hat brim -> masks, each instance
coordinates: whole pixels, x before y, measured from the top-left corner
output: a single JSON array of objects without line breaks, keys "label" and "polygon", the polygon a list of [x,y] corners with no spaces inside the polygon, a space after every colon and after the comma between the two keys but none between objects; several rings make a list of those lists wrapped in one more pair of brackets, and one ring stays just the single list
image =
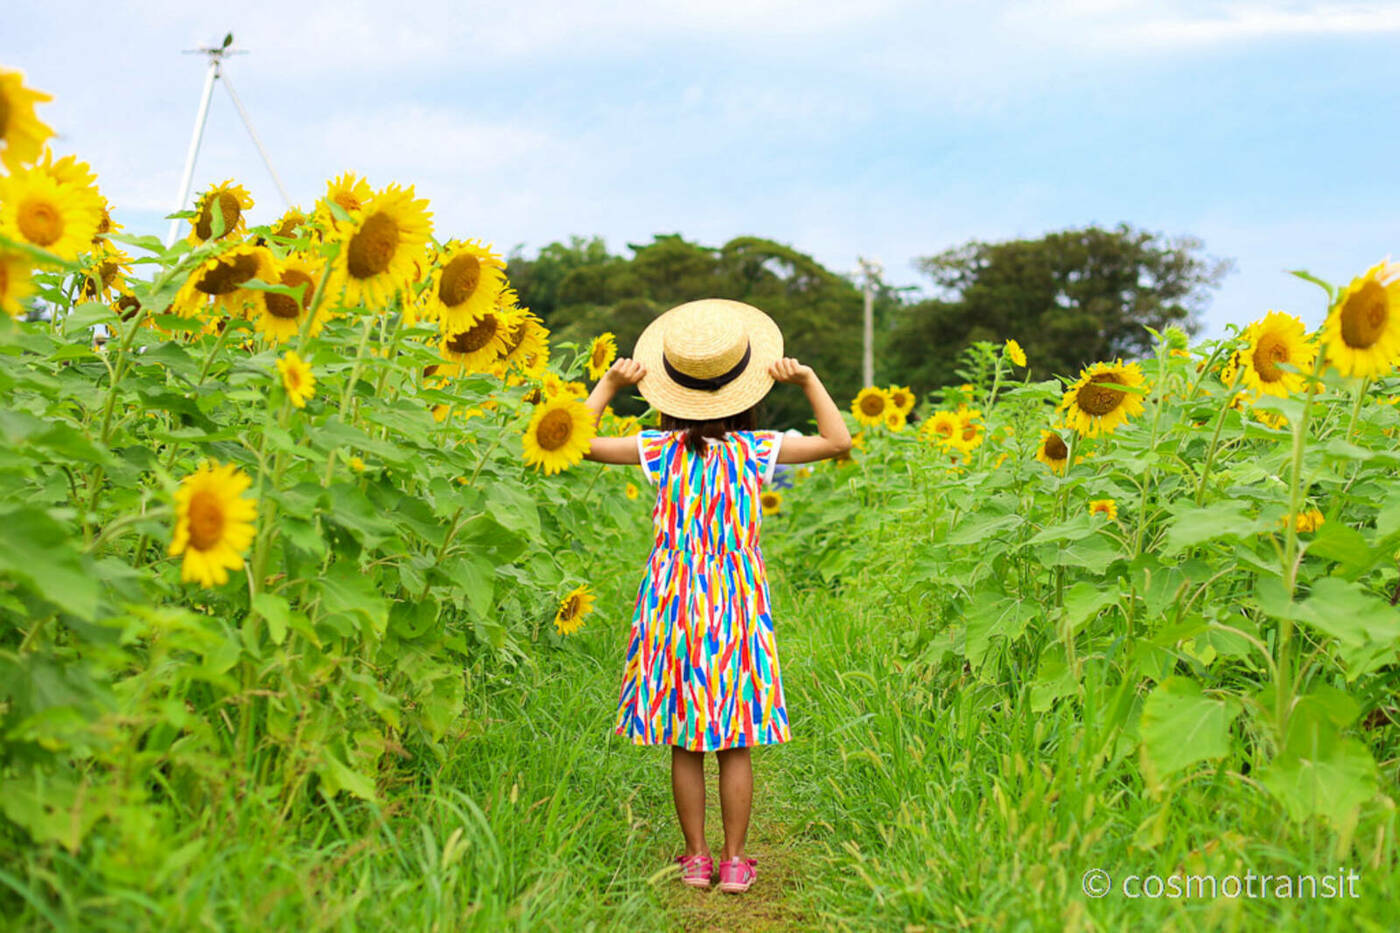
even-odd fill
[{"label": "hat brim", "polygon": [[[712,420],[739,413],[755,405],[767,395],[774,383],[768,368],[783,357],[783,337],[778,325],[763,311],[745,303],[722,299],[706,299],[672,308],[660,315],[646,328],[638,339],[633,357],[646,368],[646,374],[638,384],[639,393],[657,410],[676,417],[698,420]],[[743,372],[732,381],[714,391],[693,389],[678,384],[667,375],[663,360],[664,333],[668,318],[677,311],[698,304],[713,306],[714,314],[738,315],[749,338],[750,358]]]}]

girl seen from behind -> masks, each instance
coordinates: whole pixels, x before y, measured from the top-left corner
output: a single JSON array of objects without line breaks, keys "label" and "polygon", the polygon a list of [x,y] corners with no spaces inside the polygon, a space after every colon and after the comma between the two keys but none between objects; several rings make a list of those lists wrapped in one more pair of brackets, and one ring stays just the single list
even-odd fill
[{"label": "girl seen from behind", "polygon": [[[736,301],[708,299],[684,304],[657,317],[638,340],[633,359],[618,359],[586,400],[597,421],[617,390],[633,384],[661,416],[662,428],[627,437],[595,437],[585,458],[603,463],[638,464],[657,491],[652,512],[655,537],[634,608],[614,732],[639,745],[671,745],[672,791],[686,850],[678,859],[685,884],[707,889],[716,868],[704,832],[705,806],[704,753],[717,754],[724,843],[718,870],[719,890],[733,894],[748,890],[756,876],[755,861],[744,853],[753,791],[751,747],[786,742],[790,735],[763,556],[759,546],[760,488],[772,480],[777,463],[803,463],[841,456],[853,443],[841,413],[812,369],[782,355],[782,335],[774,321],[757,308]],[[795,436],[758,428],[756,406],[777,381],[801,386],[812,406],[819,434]]]}]

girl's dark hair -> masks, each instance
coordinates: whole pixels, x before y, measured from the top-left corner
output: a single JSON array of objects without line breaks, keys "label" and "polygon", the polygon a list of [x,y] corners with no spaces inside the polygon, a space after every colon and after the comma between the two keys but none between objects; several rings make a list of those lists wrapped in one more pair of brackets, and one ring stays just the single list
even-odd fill
[{"label": "girl's dark hair", "polygon": [[722,440],[728,431],[755,431],[758,423],[758,405],[743,411],[723,418],[710,420],[695,420],[676,417],[662,412],[661,417],[661,430],[685,432],[685,444],[690,450],[702,454],[706,448],[705,438],[710,437]]}]

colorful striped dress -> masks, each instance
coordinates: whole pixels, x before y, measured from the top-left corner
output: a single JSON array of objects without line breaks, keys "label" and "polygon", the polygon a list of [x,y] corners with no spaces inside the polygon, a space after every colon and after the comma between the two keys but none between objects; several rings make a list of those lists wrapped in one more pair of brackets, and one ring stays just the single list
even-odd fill
[{"label": "colorful striped dress", "polygon": [[786,742],[789,734],[763,558],[759,546],[760,486],[772,479],[782,435],[776,431],[729,432],[722,441],[711,439],[703,456],[686,449],[682,432],[642,431],[638,438],[642,467],[649,481],[658,487],[653,513],[655,540],[635,606],[620,695],[615,732],[640,745],[675,745],[699,752]]}]

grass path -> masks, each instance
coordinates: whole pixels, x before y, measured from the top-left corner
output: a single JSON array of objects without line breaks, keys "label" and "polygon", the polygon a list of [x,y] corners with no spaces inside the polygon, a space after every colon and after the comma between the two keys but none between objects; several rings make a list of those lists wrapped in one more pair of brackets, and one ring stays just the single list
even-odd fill
[{"label": "grass path", "polygon": [[[758,881],[744,895],[726,895],[716,889],[694,890],[673,882],[665,902],[680,929],[699,931],[771,931],[812,928],[812,917],[801,903],[800,892],[812,873],[812,865],[804,860],[802,850],[794,844],[794,821],[799,817],[791,803],[783,799],[783,788],[791,781],[781,749],[761,749],[755,752],[755,783],[754,816],[748,840],[748,854],[757,860]],[[717,788],[717,765],[714,756],[707,756],[707,836],[714,851],[718,853],[723,836]]]}]

